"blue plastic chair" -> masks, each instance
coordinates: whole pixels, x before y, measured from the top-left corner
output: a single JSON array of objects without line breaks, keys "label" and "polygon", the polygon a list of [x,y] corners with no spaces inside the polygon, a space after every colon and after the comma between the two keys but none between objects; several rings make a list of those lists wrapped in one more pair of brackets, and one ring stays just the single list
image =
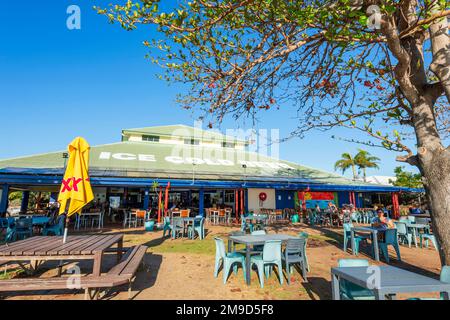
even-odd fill
[{"label": "blue plastic chair", "polygon": [[[351,230],[354,224],[350,223],[345,223],[343,224],[344,234],[344,242],[343,249],[346,253],[347,249],[348,241],[351,240]],[[369,236],[357,235],[355,234],[354,238],[354,242],[355,252],[357,255],[359,252],[359,248],[360,242],[365,241],[367,241],[368,237]]]},{"label": "blue plastic chair", "polygon": [[223,283],[226,284],[232,266],[235,274],[237,274],[237,269],[239,263],[243,269],[244,279],[246,272],[245,259],[245,255],[235,252],[230,253],[226,253],[224,241],[220,238],[214,238],[216,246],[215,269],[214,275],[217,279],[219,272],[220,267],[223,263]]},{"label": "blue plastic chair", "polygon": [[302,237],[297,239],[290,239],[287,241],[283,256],[282,257],[282,261],[284,262],[286,269],[287,281],[290,286],[290,279],[293,272],[293,265],[300,265],[302,272],[302,276],[307,283],[307,263],[305,257],[305,245],[306,239]]},{"label": "blue plastic chair", "polygon": [[405,239],[407,241],[409,248],[411,248],[412,240],[413,240],[413,236],[408,230],[406,223],[402,222],[395,222],[396,227],[397,229],[397,233],[400,240],[404,243]]},{"label": "blue plastic chair", "polygon": [[256,265],[258,270],[258,274],[260,282],[261,288],[264,288],[264,274],[268,279],[273,266],[276,265],[279,275],[279,279],[281,286],[283,283],[283,273],[281,252],[281,248],[282,242],[279,240],[269,240],[265,242],[264,248],[262,254],[251,257],[251,266]]},{"label": "blue plastic chair", "polygon": [[387,263],[389,263],[388,245],[389,245],[393,246],[396,252],[398,261],[401,261],[400,249],[399,246],[397,233],[397,229],[388,229],[384,231],[384,241],[378,241],[379,247],[380,250],[385,258]]},{"label": "blue plastic chair", "polygon": [[205,237],[205,232],[204,225],[205,219],[203,218],[196,218],[194,221],[193,225],[190,225],[188,229],[189,238],[194,240],[196,232],[198,235],[200,240],[203,240]]},{"label": "blue plastic chair", "polygon": [[50,234],[52,234],[56,236],[63,236],[64,232],[65,215],[60,215],[54,225],[45,226],[42,232],[43,235],[46,236]]},{"label": "blue plastic chair", "polygon": [[[344,279],[339,279],[339,286],[340,296],[342,300],[376,300],[373,292],[363,287],[357,285],[351,282]],[[365,259],[338,259],[338,267],[369,267],[369,261]]]},{"label": "blue plastic chair", "polygon": [[15,234],[17,239],[19,240],[28,238],[33,236],[33,225],[32,218],[20,218],[15,221]]}]

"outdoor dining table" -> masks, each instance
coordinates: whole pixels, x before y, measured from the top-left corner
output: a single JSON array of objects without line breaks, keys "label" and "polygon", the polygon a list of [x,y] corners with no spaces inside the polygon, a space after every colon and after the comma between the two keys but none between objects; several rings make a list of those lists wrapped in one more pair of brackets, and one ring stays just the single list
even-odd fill
[{"label": "outdoor dining table", "polygon": [[427,224],[418,224],[414,223],[406,222],[406,227],[411,230],[412,230],[412,233],[414,242],[416,249],[418,246],[417,239],[418,231],[422,229],[425,230],[425,229],[429,230],[430,226]]},{"label": "outdoor dining table", "polygon": [[442,282],[438,280],[398,268],[390,266],[371,266],[367,267],[337,267],[331,269],[332,283],[332,296],[333,300],[340,300],[339,280],[344,279],[362,287],[373,291],[377,300],[383,300],[387,297],[390,299],[395,299],[397,293],[414,293],[437,292],[444,293],[444,298],[448,301],[450,292],[450,284]]},{"label": "outdoor dining table", "polygon": [[97,228],[100,229],[101,229],[102,225],[102,213],[101,211],[99,212],[83,212],[81,215],[79,214],[76,215],[76,224],[75,226],[78,231],[80,229],[81,219],[83,217],[89,217],[93,218],[98,217],[98,224]]},{"label": "outdoor dining table", "polygon": [[251,247],[258,245],[264,245],[266,241],[271,240],[280,240],[284,243],[291,239],[297,239],[296,237],[288,235],[282,234],[269,234],[265,235],[256,235],[234,236],[230,236],[228,242],[228,251],[230,254],[233,243],[242,244],[246,245],[245,255],[246,253],[246,281],[247,285],[251,285],[251,264],[250,266],[251,258],[251,252],[252,254]]},{"label": "outdoor dining table", "polygon": [[383,232],[384,230],[379,228],[373,227],[352,227],[351,230],[351,241],[352,251],[353,255],[356,255],[355,244],[354,240],[356,232],[369,233],[371,234],[371,238],[373,247],[374,254],[374,258],[376,261],[380,261],[379,255],[378,234],[379,232]]},{"label": "outdoor dining table", "polygon": [[0,246],[0,264],[6,262],[18,262],[24,269],[23,262],[30,262],[35,269],[40,261],[83,260],[93,260],[93,275],[97,276],[101,274],[101,270],[103,254],[117,244],[117,256],[119,261],[121,259],[123,244],[123,234],[116,234],[114,235],[100,235],[78,236],[68,236],[66,243],[63,243],[63,237],[45,236],[38,236]]}]

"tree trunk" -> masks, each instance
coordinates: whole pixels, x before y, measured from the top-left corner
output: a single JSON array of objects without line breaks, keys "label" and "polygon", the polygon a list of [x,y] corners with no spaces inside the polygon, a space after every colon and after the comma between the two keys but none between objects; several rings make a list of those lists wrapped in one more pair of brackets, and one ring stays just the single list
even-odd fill
[{"label": "tree trunk", "polygon": [[356,173],[356,169],[355,165],[352,165],[353,179],[354,180],[356,180],[357,176]]},{"label": "tree trunk", "polygon": [[[448,33],[448,21],[446,16],[442,18],[434,21],[430,26],[429,32],[430,32],[431,45],[433,60],[430,66],[431,71],[438,77],[446,95],[448,101],[450,102],[450,37]],[[439,1],[435,1],[430,10],[432,14],[439,13]]]},{"label": "tree trunk", "polygon": [[440,246],[440,256],[442,265],[450,265],[450,150],[442,149],[444,150],[434,150],[431,152],[427,151],[426,159],[420,156],[420,160],[423,164],[421,170],[424,177],[424,185],[429,203],[434,233]]}]

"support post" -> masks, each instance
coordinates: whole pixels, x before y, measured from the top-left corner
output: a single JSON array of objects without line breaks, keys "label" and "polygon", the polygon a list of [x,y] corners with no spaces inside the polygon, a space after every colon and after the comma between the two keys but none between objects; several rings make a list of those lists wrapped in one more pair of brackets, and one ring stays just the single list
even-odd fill
[{"label": "support post", "polygon": [[149,206],[150,194],[150,190],[147,186],[147,188],[145,188],[144,193],[143,210],[148,210]]},{"label": "support post", "polygon": [[9,202],[8,198],[9,194],[9,185],[5,184],[2,187],[0,201],[0,213],[1,215],[5,215],[7,211]]},{"label": "support post", "polygon": [[204,216],[204,189],[200,189],[199,192],[199,216],[200,214],[203,218]]},{"label": "support post", "polygon": [[20,211],[21,214],[26,214],[27,212],[29,201],[29,199],[30,191],[24,191],[22,197],[22,199]]}]

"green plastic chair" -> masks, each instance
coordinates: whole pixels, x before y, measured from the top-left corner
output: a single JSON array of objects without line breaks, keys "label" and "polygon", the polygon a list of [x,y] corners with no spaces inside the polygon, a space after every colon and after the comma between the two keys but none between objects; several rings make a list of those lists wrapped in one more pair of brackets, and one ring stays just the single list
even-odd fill
[{"label": "green plastic chair", "polygon": [[[373,292],[363,287],[357,285],[351,282],[344,279],[339,279],[339,288],[341,300],[376,300]],[[338,267],[369,267],[369,261],[365,259],[338,259]]]},{"label": "green plastic chair", "polygon": [[304,256],[306,264],[307,271],[310,272],[310,268],[309,261],[307,255],[307,246],[309,235],[308,233],[304,232],[300,232],[299,235],[300,238],[304,238],[305,239],[304,248]]},{"label": "green plastic chair", "polygon": [[[346,253],[347,249],[349,239],[351,242],[351,229],[353,228],[353,224],[351,223],[345,223],[343,224],[344,234],[344,242],[343,249]],[[357,235],[355,233],[354,240],[355,254],[359,254],[359,250],[360,242],[365,241],[367,241],[368,237],[369,236]]]},{"label": "green plastic chair", "polygon": [[205,219],[203,218],[196,218],[193,225],[190,225],[188,230],[189,236],[190,239],[194,239],[196,232],[199,236],[200,240],[203,240],[205,237],[205,232],[204,225]]},{"label": "green plastic chair", "polygon": [[405,222],[395,222],[399,239],[404,241],[406,240],[408,244],[409,248],[411,248],[412,241],[413,239],[413,235],[409,232]]},{"label": "green plastic chair", "polygon": [[401,261],[400,249],[399,246],[397,233],[397,229],[388,229],[384,231],[385,235],[384,237],[384,241],[378,241],[379,247],[380,250],[385,258],[387,263],[389,263],[388,245],[389,245],[393,246],[396,252],[398,261]]},{"label": "green plastic chair", "polygon": [[251,266],[256,265],[258,270],[258,274],[260,282],[261,288],[264,288],[264,274],[269,279],[270,272],[272,267],[276,264],[279,275],[279,279],[281,286],[283,283],[283,271],[282,264],[281,249],[282,241],[278,240],[269,240],[265,242],[264,248],[262,254],[255,256],[251,256]]},{"label": "green plastic chair", "polygon": [[231,267],[233,267],[234,273],[237,274],[237,265],[240,263],[243,269],[244,279],[245,279],[246,270],[245,261],[245,255],[237,252],[226,253],[224,241],[220,238],[214,238],[216,246],[215,269],[214,275],[217,279],[219,272],[220,267],[223,263],[223,283],[226,284],[230,271]]}]

